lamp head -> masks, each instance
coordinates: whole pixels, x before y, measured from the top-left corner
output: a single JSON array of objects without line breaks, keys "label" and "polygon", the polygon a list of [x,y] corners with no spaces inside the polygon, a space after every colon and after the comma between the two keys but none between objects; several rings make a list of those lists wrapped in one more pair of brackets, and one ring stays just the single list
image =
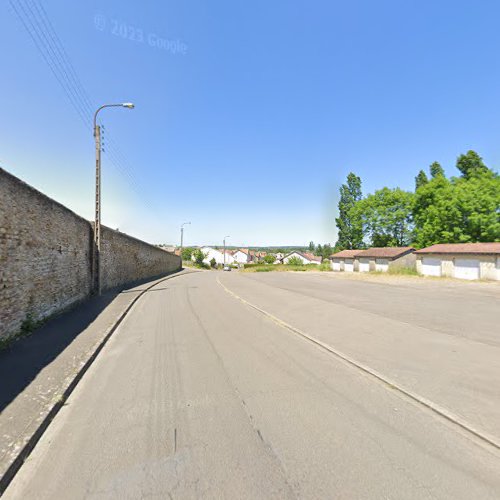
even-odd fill
[{"label": "lamp head", "polygon": [[122,103],[122,106],[130,109],[134,109],[135,105],[134,104],[130,102],[125,102],[127,103]]}]

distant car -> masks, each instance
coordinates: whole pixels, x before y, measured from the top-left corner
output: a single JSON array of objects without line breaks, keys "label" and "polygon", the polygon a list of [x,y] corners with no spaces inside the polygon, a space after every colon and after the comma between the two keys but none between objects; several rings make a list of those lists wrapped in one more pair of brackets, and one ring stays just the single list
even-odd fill
[{"label": "distant car", "polygon": [[231,271],[231,267],[229,265],[225,265],[223,268],[223,271]]}]

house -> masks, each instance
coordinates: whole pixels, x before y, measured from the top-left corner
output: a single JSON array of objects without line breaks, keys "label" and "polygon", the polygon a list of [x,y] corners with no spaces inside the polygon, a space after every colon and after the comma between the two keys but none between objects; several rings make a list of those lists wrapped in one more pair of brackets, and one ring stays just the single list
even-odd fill
[{"label": "house", "polygon": [[479,279],[500,280],[500,242],[492,242],[490,243],[469,243],[447,244],[437,244],[416,251],[416,267],[419,274],[426,276],[444,276],[472,280]]},{"label": "house", "polygon": [[302,252],[294,251],[287,254],[283,259],[283,264],[288,264],[289,260],[295,257],[301,260],[303,264],[321,264],[322,258],[318,256],[316,256],[311,253]]},{"label": "house", "polygon": [[365,250],[357,251],[355,255],[354,271],[367,272],[371,271],[386,272],[392,268],[414,268],[416,259],[414,247],[374,247]]},{"label": "house", "polygon": [[346,249],[336,253],[331,256],[331,266],[333,271],[339,271],[354,272],[354,263],[355,255],[361,251],[359,250]]},{"label": "house", "polygon": [[233,253],[232,257],[233,257],[235,262],[239,264],[244,264],[250,262],[251,257],[248,249],[238,249]]},{"label": "house", "polygon": [[224,262],[227,264],[233,264],[235,261],[231,251],[226,249],[225,261],[224,258],[224,250],[221,250],[210,247],[202,247],[201,250],[205,255],[203,262],[209,265],[211,264],[212,259],[215,259],[216,264],[224,264]]}]

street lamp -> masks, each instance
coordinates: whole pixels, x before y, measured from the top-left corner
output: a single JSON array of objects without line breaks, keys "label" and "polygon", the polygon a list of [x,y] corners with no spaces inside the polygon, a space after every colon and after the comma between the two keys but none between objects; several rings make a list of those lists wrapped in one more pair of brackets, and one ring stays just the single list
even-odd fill
[{"label": "street lamp", "polygon": [[95,141],[96,161],[96,181],[95,204],[94,246],[93,258],[94,286],[96,288],[99,295],[101,294],[100,271],[101,230],[101,134],[100,127],[97,123],[97,118],[98,114],[102,109],[110,107],[124,107],[130,109],[134,109],[134,104],[129,102],[124,103],[114,104],[106,104],[98,108],[94,114],[93,127]]},{"label": "street lamp", "polygon": [[181,251],[181,256],[182,258],[183,243],[183,239],[184,225],[189,225],[192,223],[190,222],[185,222],[181,224],[181,241],[180,245]]},{"label": "street lamp", "polygon": [[225,268],[226,260],[226,238],[227,238],[231,237],[228,235],[226,237],[225,235],[223,240],[224,252],[224,266]]}]

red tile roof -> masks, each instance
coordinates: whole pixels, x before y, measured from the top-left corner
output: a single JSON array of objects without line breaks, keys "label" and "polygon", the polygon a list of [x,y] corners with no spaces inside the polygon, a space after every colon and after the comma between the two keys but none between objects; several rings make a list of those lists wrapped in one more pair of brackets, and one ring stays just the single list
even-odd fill
[{"label": "red tile roof", "polygon": [[408,253],[415,251],[414,247],[373,247],[356,253],[356,258],[381,258],[394,259],[402,256]]},{"label": "red tile roof", "polygon": [[351,249],[347,249],[338,252],[332,255],[331,258],[353,258],[362,250]]},{"label": "red tile roof", "polygon": [[416,253],[419,254],[442,253],[447,254],[500,254],[500,242],[486,242],[484,243],[469,243],[447,244],[436,244],[416,251]]}]

